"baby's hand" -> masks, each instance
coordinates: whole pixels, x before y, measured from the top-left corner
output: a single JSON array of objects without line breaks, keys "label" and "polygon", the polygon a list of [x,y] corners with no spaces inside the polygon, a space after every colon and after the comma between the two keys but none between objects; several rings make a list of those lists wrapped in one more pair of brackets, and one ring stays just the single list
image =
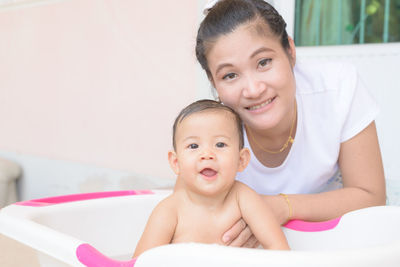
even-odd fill
[{"label": "baby's hand", "polygon": [[227,232],[226,231],[222,238],[223,243],[230,246],[239,247],[255,248],[259,246],[260,244],[253,234],[252,234],[251,230],[243,219],[238,220]]}]

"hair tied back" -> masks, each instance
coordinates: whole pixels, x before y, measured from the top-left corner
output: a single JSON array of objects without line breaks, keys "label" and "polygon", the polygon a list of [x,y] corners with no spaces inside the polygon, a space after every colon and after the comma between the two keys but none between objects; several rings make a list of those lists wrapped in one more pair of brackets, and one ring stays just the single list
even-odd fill
[{"label": "hair tied back", "polygon": [[209,12],[219,0],[209,0],[205,6],[204,6],[203,10],[203,14],[206,15],[209,13]]}]

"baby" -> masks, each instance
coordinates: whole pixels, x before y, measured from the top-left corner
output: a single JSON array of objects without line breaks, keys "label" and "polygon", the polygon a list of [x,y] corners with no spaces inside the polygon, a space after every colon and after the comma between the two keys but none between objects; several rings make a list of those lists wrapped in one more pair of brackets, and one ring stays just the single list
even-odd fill
[{"label": "baby", "polygon": [[249,162],[250,154],[248,149],[243,147],[243,131],[241,119],[232,109],[212,100],[202,100],[195,102],[183,109],[176,119],[173,128],[173,150],[168,153],[168,159],[171,167],[178,177],[173,194],[160,202],[152,212],[141,238],[137,245],[134,255],[135,258],[148,249],[170,243],[194,242],[223,244],[221,237],[231,226],[241,218],[246,222],[255,236],[263,247],[267,249],[290,249],[278,222],[269,208],[259,195],[247,186],[235,180],[236,173],[244,170]]}]

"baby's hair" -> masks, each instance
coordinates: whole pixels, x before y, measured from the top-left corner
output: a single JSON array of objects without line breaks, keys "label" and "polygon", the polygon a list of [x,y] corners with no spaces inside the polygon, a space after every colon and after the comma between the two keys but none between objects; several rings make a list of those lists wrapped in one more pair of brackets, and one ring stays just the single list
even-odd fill
[{"label": "baby's hair", "polygon": [[193,114],[205,111],[215,110],[214,111],[220,110],[225,111],[233,115],[234,121],[235,122],[239,138],[239,149],[243,149],[244,145],[243,130],[242,121],[240,117],[234,110],[227,106],[219,102],[213,100],[206,99],[202,100],[199,100],[189,105],[182,110],[177,117],[173,125],[173,147],[176,151],[176,141],[175,139],[176,135],[176,131],[179,123],[181,123],[184,119]]},{"label": "baby's hair", "polygon": [[255,22],[259,24],[259,26],[267,25],[271,34],[279,38],[282,46],[287,51],[290,47],[288,36],[286,29],[286,23],[280,14],[269,4],[263,0],[220,0],[211,8],[199,27],[196,42],[196,56],[200,64],[205,71],[209,79],[211,80],[212,76],[209,69],[206,56],[219,37],[230,33],[240,26],[251,22]]}]

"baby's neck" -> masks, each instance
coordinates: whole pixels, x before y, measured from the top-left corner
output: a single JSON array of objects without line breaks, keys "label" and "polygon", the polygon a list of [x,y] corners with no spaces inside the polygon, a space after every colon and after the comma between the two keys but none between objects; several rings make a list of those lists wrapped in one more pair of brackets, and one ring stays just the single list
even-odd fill
[{"label": "baby's neck", "polygon": [[223,191],[221,191],[215,194],[204,194],[200,192],[193,191],[184,187],[185,186],[175,186],[175,190],[174,188],[175,193],[181,194],[183,198],[187,201],[191,202],[190,203],[199,207],[203,207],[209,210],[217,210],[220,208],[222,208],[230,192],[232,187]]},{"label": "baby's neck", "polygon": [[210,211],[217,211],[221,209],[224,205],[226,200],[229,193],[229,191],[215,195],[211,195],[213,196],[207,195],[199,194],[195,192],[192,192],[188,190],[185,190],[185,194],[187,199],[194,205],[199,206],[197,207],[202,207]]}]

